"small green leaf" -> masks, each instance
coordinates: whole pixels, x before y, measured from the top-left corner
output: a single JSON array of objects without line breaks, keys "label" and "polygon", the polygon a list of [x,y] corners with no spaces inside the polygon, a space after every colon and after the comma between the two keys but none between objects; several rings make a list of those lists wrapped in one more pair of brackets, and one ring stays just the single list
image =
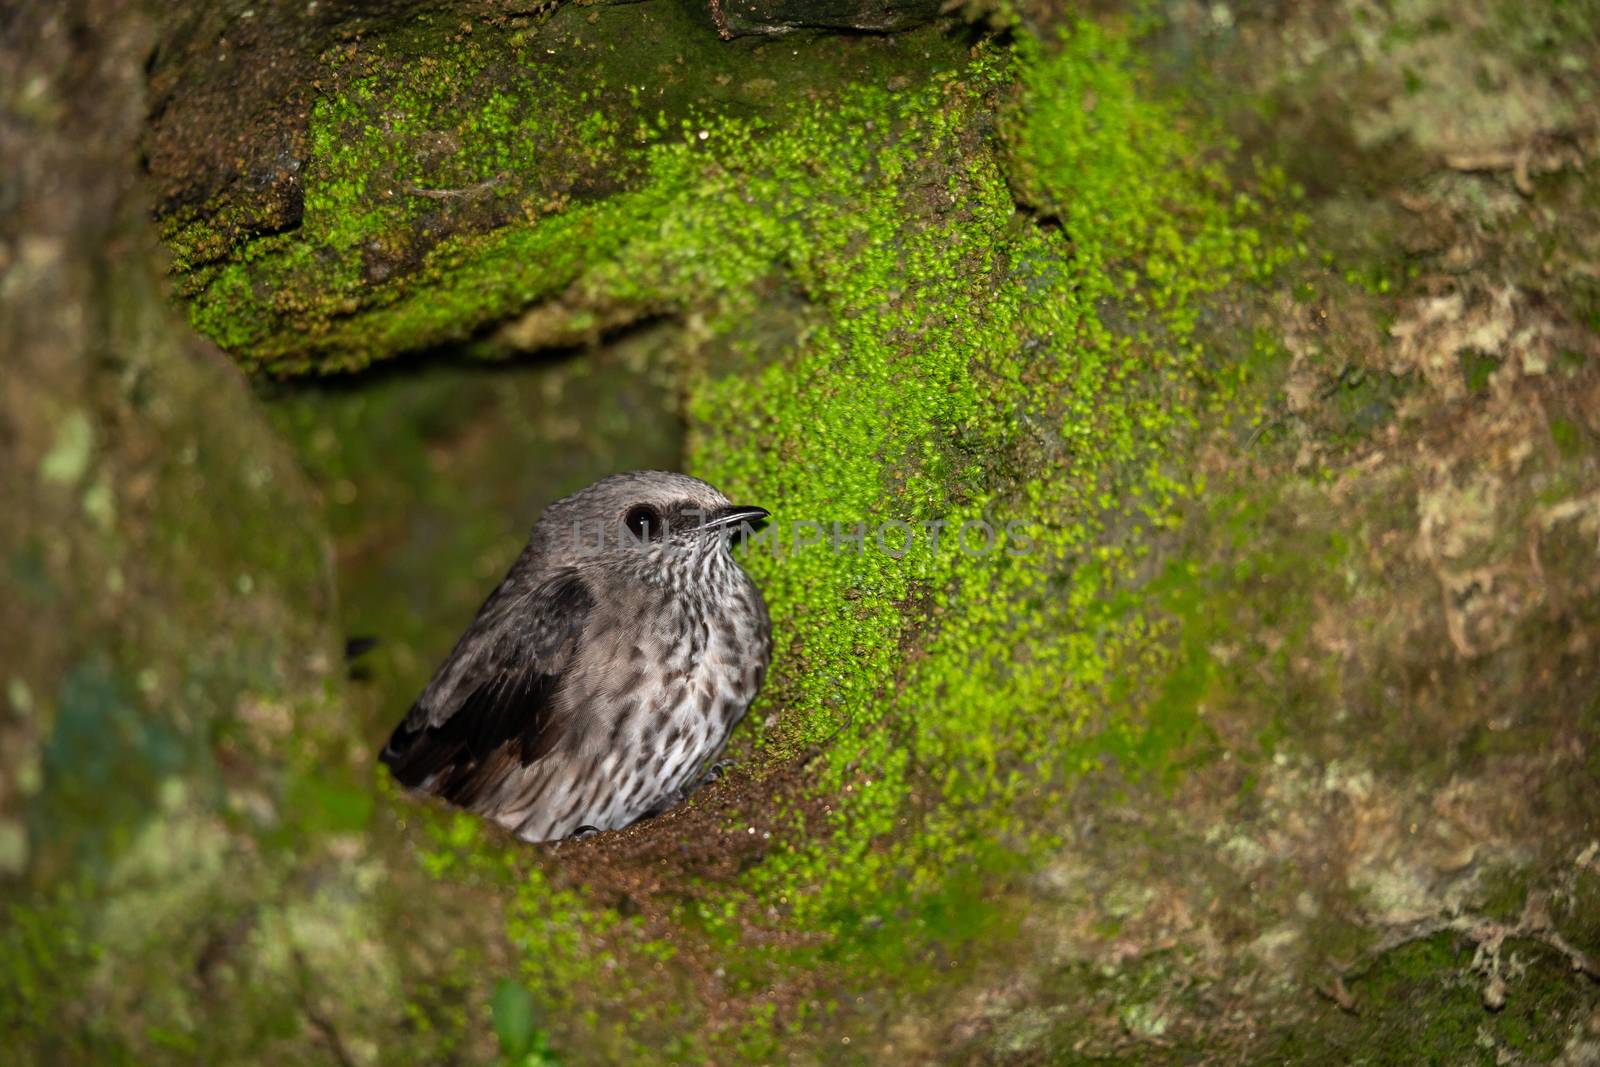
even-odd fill
[{"label": "small green leaf", "polygon": [[521,1059],[533,1046],[535,1035],[534,1007],[532,995],[522,985],[507,979],[500,979],[496,983],[491,1003],[492,1021],[504,1055],[512,1061]]}]

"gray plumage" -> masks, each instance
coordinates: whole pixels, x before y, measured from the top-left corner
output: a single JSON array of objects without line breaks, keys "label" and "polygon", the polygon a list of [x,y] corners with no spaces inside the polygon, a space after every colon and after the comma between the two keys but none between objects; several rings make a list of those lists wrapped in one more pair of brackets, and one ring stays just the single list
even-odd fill
[{"label": "gray plumage", "polygon": [[771,655],[770,625],[762,596],[731,555],[730,540],[767,516],[761,508],[736,507],[706,482],[672,472],[644,471],[613,475],[549,506],[532,530],[528,544],[389,740],[380,758],[402,784],[487,816],[528,841],[560,840],[582,830],[619,828],[676,804],[703,778],[759,690]]}]

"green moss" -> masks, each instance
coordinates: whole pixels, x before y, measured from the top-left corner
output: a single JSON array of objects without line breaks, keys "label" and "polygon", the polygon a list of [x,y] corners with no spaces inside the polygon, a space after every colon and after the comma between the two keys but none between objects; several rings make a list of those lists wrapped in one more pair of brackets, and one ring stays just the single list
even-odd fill
[{"label": "green moss", "polygon": [[1468,390],[1476,395],[1487,393],[1490,377],[1500,366],[1500,358],[1471,350],[1464,350],[1460,356],[1463,377]]},{"label": "green moss", "polygon": [[[1008,934],[992,891],[1049,842],[1034,820],[1058,801],[1062,785],[1113,756],[1133,769],[1163,767],[1193,740],[1194,704],[1210,670],[1197,648],[1172,652],[1160,622],[1113,595],[1139,565],[1139,531],[1169,526],[1194,485],[1172,460],[1186,433],[1230,394],[1195,333],[1204,298],[1267,271],[1275,258],[1250,226],[1256,205],[1230,189],[1172,109],[1145,96],[1125,41],[1087,22],[1048,46],[1026,43],[1015,58],[985,47],[962,70],[901,92],[870,85],[795,111],[760,135],[744,120],[706,119],[707,138],[652,146],[645,185],[610,202],[651,224],[585,272],[582,288],[653,306],[701,293],[708,355],[688,368],[689,466],[736,496],[772,506],[780,523],[820,522],[824,545],[758,544],[745,557],[770,602],[781,646],[746,755],[756,776],[811,752],[804,790],[785,811],[763,807],[730,819],[727,833],[763,835],[765,854],[734,881],[706,885],[674,909],[675,953],[699,944],[745,946],[717,986],[735,1000],[819,972],[837,989],[891,974],[907,997],[961,974],[947,962]],[[641,960],[670,946],[631,937],[624,917],[533,878],[518,891],[517,939],[540,998],[559,1005],[596,981],[632,1018],[619,1048],[683,1026],[666,1016]],[[804,296],[803,342],[752,342],[747,320],[762,313],[756,293],[779,270]],[[1119,672],[1155,673],[1176,654],[1183,665],[1147,721],[1100,721]],[[767,1048],[802,1012],[751,1006],[692,1044],[694,1051]],[[983,555],[960,550],[962,523],[982,521],[1028,539]],[[920,533],[902,559],[876,549],[874,531],[882,522],[907,523]],[[834,551],[832,522],[867,525],[864,549]],[[861,1022],[825,999],[803,1010],[831,1013],[830,1031],[846,1035]],[[1014,188],[1049,218],[1017,213]],[[927,523],[945,524],[936,550]]]},{"label": "green moss", "polygon": [[1584,453],[1584,435],[1577,422],[1557,415],[1549,420],[1550,435],[1564,459],[1576,459]]},{"label": "green moss", "polygon": [[5,977],[4,1031],[0,1035],[0,1050],[6,1051],[8,1063],[75,1062],[131,1063],[133,1058],[115,1041],[96,1031],[60,1026],[61,1007],[81,995],[101,954],[85,919],[82,888],[64,881],[48,899],[23,904],[7,902],[0,932],[0,971]]},{"label": "green moss", "polygon": [[1554,908],[1557,929],[1572,945],[1592,958],[1600,952],[1600,871],[1596,870],[1591,859],[1590,865],[1578,868],[1569,887],[1555,895]]},{"label": "green moss", "polygon": [[1558,2],[1534,7],[1506,2],[1493,5],[1493,24],[1478,31],[1480,42],[1514,56],[1521,67],[1535,69],[1546,64],[1556,63],[1567,69],[1579,69],[1581,52],[1600,30],[1600,4],[1592,0],[1558,0]]},{"label": "green moss", "polygon": [[[644,314],[680,315],[670,366],[688,423],[687,467],[790,521],[822,522],[823,545],[759,544],[745,558],[769,595],[780,643],[769,687],[736,741],[747,787],[720,830],[742,843],[736,873],[664,875],[643,916],[611,886],[585,886],[587,851],[529,858],[467,817],[392,802],[447,903],[395,907],[428,933],[462,887],[490,887],[510,898],[508,1008],[483,987],[508,957],[454,960],[408,990],[406,1052],[471,1060],[466,1034],[536,1005],[560,1044],[596,1061],[771,1061],[813,1043],[822,1062],[899,1016],[876,990],[910,1001],[942,995],[1019,935],[1013,884],[1050,850],[1071,785],[1104,766],[1168,783],[1217,754],[1216,708],[1240,711],[1228,752],[1250,766],[1240,793],[1288,742],[1315,752],[1320,734],[1381,733],[1372,763],[1422,787],[1454,770],[1425,715],[1386,718],[1390,663],[1340,662],[1309,630],[1372,575],[1385,536],[1413,543],[1416,484],[1402,480],[1354,519],[1331,515],[1321,459],[1270,485],[1203,486],[1186,448],[1197,426],[1265,419],[1232,410],[1243,383],[1285,361],[1264,333],[1248,338],[1233,298],[1285,255],[1258,231],[1258,204],[1228,181],[1229,148],[1150,89],[1122,33],[1079,22],[1060,40],[966,46],[934,34],[725,47],[692,31],[691,5],[564,5],[556,18],[515,32],[430,23],[330,54],[309,130],[304,217],[294,230],[259,237],[235,208],[183,219],[168,230],[193,321],[250,367],[280,373],[347,370],[403,350],[450,342],[480,354],[588,337]],[[347,616],[354,631],[383,630],[378,670],[407,696],[520,541],[528,504],[643,454],[677,466],[670,432],[574,463],[541,458],[572,443],[494,411],[490,490],[452,478],[449,462],[495,403],[551,426],[603,405],[572,403],[560,374],[478,381],[458,367],[284,403],[278,413],[332,493],[331,517],[363,597]],[[1445,1061],[1484,1035],[1529,1059],[1551,1057],[1566,1022],[1593,1007],[1592,991],[1537,945],[1508,946],[1532,967],[1503,1014],[1483,1010],[1469,946],[1441,937],[1392,952],[1352,984],[1366,1016],[1342,1037],[1358,1062]],[[163,570],[203,575],[181,600],[226,605],[270,574],[314,600],[313,566],[223,492],[256,477],[201,451],[188,495],[157,547]],[[219,751],[250,751],[249,731],[192,710],[277,696],[280,660],[300,645],[247,618],[174,672],[192,687],[174,707]],[[301,842],[373,831],[361,780],[319,764],[325,707],[299,716],[309,739],[267,801],[284,812],[251,840],[284,854]],[[1075,1005],[1086,990],[1127,1033],[1151,1040],[1215,1007],[1191,989],[1192,963],[1176,952],[1064,975],[1054,1000]],[[15,1014],[36,1024],[89,975],[99,948],[77,914],[41,908],[12,915],[3,950],[27,982]],[[1390,423],[1404,381],[1340,370],[1317,417],[1350,447]],[[363,945],[372,916],[317,898],[267,910],[261,928],[326,952]],[[179,997],[151,1013],[133,1052],[215,1059],[234,1035],[198,1028]],[[299,1023],[282,958],[237,983],[258,1041],[279,1040]],[[1385,227],[1362,226],[1383,253],[1343,276],[1373,299],[1404,283]],[[1086,1029],[1054,1019],[1030,1025],[1000,1052],[1068,1057]],[[1027,537],[1026,552],[962,553],[955,531],[976,519]],[[1564,932],[1593,941],[1593,878],[1552,907]],[[1355,958],[1373,935],[1352,923],[1311,932],[1330,958]],[[1349,627],[1393,627],[1391,642],[1364,631],[1347,648],[1402,647],[1418,635],[1372,610]],[[1490,882],[1483,908],[1507,918],[1525,897],[1526,881]],[[919,531],[904,558],[878,550],[872,528],[891,520]],[[1587,445],[1578,422],[1554,416],[1550,433],[1568,461]],[[118,679],[71,696],[114,721]],[[1320,1063],[1329,1053],[1320,1027],[1277,1058]],[[1136,916],[1112,903],[1095,932],[1136,938]],[[350,709],[370,741],[394,718],[392,705]],[[868,525],[859,552],[827,544],[831,522]],[[630,839],[694,851],[669,820]],[[499,1028],[508,1057],[531,1050],[522,1022]],[[1395,22],[1391,48],[1449,27]],[[1464,668],[1453,706],[1483,707]],[[1330,890],[1347,916],[1365,905],[1347,885]],[[495,331],[531,307],[522,342]],[[1465,360],[1469,387],[1486,388],[1490,368]],[[1490,739],[1525,750],[1529,726]],[[144,801],[161,783],[140,777],[128,795]],[[113,1057],[74,1045],[61,1058]]]},{"label": "green moss", "polygon": [[1552,1062],[1567,1042],[1573,1024],[1598,998],[1550,949],[1534,942],[1507,940],[1500,951],[1508,963],[1504,1006],[1496,1011],[1485,1007],[1482,990],[1487,977],[1474,968],[1474,946],[1454,934],[1442,934],[1386,952],[1372,969],[1349,985],[1362,1015],[1338,1020],[1339,1026],[1315,1039],[1294,1039],[1278,1053],[1286,1063],[1327,1063],[1327,1041],[1338,1042],[1340,1062],[1367,1064],[1496,1064],[1508,1054],[1532,1062]]},{"label": "green moss", "polygon": [[1480,880],[1483,889],[1481,901],[1478,906],[1483,914],[1496,921],[1513,925],[1518,922],[1526,902],[1530,884],[1534,877],[1533,872],[1513,866],[1498,866],[1485,871]]},{"label": "green moss", "polygon": [[[1168,1035],[1173,1019],[1192,1008],[1193,993],[1186,994],[1194,962],[1173,951],[1148,954],[1122,968],[1074,966],[1052,978],[1051,1000],[1070,998],[1101,1011],[1114,1011],[1123,1028],[1137,1039],[1159,1041]],[[1089,1011],[1079,1011],[1055,1027],[1040,1051],[1068,1050],[1094,1031],[1085,1024]],[[1069,1063],[1102,1061],[1065,1059]]]},{"label": "green moss", "polygon": [[[285,374],[350,370],[398,352],[471,339],[477,331],[567,289],[587,270],[658,227],[667,202],[692,194],[708,151],[654,152],[655,147],[704,148],[712,123],[739,122],[742,136],[760,135],[765,117],[786,115],[793,101],[832,91],[845,78],[905,82],[958,55],[954,43],[928,31],[900,38],[723,45],[685,4],[562,9],[532,29],[462,32],[458,23],[424,16],[369,46],[332,49],[309,117],[301,220],[287,232],[253,236],[233,216],[252,216],[250,205],[221,205],[168,220],[165,232],[193,324],[249,367]],[[590,286],[557,328],[556,338],[580,338],[595,325],[652,310],[630,303],[631,293]]]}]

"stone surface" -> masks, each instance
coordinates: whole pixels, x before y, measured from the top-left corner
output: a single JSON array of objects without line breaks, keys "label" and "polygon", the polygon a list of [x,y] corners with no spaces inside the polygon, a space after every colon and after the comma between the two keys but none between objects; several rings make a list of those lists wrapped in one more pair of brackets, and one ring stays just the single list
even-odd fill
[{"label": "stone surface", "polygon": [[719,35],[726,39],[742,36],[781,35],[804,29],[842,30],[881,33],[903,30],[931,21],[939,15],[943,7],[941,0],[824,0],[818,3],[799,0],[710,0],[710,10]]},{"label": "stone surface", "polygon": [[[390,1025],[402,1017],[401,977],[418,965],[415,945],[385,936],[384,904],[411,867],[388,876],[364,830],[373,807],[364,742],[344,716],[340,640],[329,537],[316,494],[234,364],[188,329],[168,301],[138,165],[145,63],[157,39],[155,24],[134,4],[30,4],[9,13],[0,55],[7,204],[0,226],[0,311],[7,372],[0,384],[0,494],[0,670],[6,702],[0,717],[0,1018],[0,1057],[11,1063],[240,1062],[248,1058],[373,1063],[398,1042]],[[448,956],[428,968],[430,989],[448,990]]]},{"label": "stone surface", "polygon": [[[115,2],[27,7],[0,49],[5,159],[20,161],[0,236],[7,375],[0,379],[1,529],[0,1050],[7,1062],[487,1062],[762,1062],[1328,1062],[1588,1062],[1597,1051],[1600,560],[1600,205],[1594,189],[1594,12],[1586,5],[1170,5],[1140,38],[1113,13],[1082,22],[1049,5],[963,5],[965,18],[1025,26],[1004,43],[923,27],[903,34],[720,41],[707,8],[664,3],[375,10],[230,6],[164,23]],[[373,747],[507,562],[541,503],[619,466],[683,466],[795,520],[1021,521],[1036,554],[887,553],[802,549],[752,552],[780,637],[769,689],[734,742],[739,767],[680,811],[622,833],[536,851],[394,794],[372,767]],[[179,305],[228,355],[188,333],[161,290],[153,229],[166,238]],[[382,638],[348,680],[337,650],[348,633]],[[274,378],[382,364],[313,385]]]}]

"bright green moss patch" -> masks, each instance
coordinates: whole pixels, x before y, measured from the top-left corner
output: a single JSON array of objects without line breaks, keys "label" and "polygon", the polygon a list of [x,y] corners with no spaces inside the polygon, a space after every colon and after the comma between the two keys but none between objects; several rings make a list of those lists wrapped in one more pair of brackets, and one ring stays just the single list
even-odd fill
[{"label": "bright green moss patch", "polygon": [[[821,980],[834,991],[892,976],[905,997],[958,977],[973,946],[1008,936],[993,891],[1046,843],[1063,786],[1112,757],[1133,769],[1163,766],[1191,741],[1192,706],[1207,668],[1191,663],[1146,720],[1107,700],[1124,673],[1158,674],[1171,657],[1163,626],[1114,594],[1140,563],[1141,531],[1167,526],[1195,485],[1181,471],[1184,434],[1228,397],[1230,377],[1206,369],[1250,354],[1204,351],[1195,332],[1207,299],[1272,268],[1251,223],[1256,210],[1193,145],[1176,111],[1145,96],[1125,42],[1087,22],[1047,46],[1028,44],[1014,57],[985,47],[960,71],[906,91],[865,84],[827,103],[800,107],[759,137],[744,120],[706,119],[707,137],[650,148],[645,186],[628,195],[653,204],[653,225],[585,275],[580,287],[654,305],[702,294],[705,357],[689,365],[690,470],[775,511],[777,532],[745,555],[772,608],[779,649],[768,691],[753,710],[746,764],[755,777],[805,759],[804,786],[781,807],[753,806],[724,830],[765,841],[764,854],[735,880],[703,884],[675,908],[671,940],[642,937],[622,915],[533,882],[521,890],[515,932],[541,996],[559,1004],[593,981],[631,1014],[619,1048],[667,1031],[689,1041],[644,980],[659,953],[670,975],[709,946],[733,947],[707,982],[725,1006],[691,1051],[765,1048],[788,1025],[846,1037],[859,1022],[832,992],[798,1002],[788,989]],[[806,300],[797,338],[775,345],[748,328],[774,275],[784,275]],[[1015,188],[1050,217],[1018,211]]]},{"label": "bright green moss patch", "polygon": [[[248,367],[286,374],[351,370],[402,351],[472,339],[477,332],[564,290],[589,268],[657,229],[668,201],[688,195],[699,175],[693,158],[651,151],[666,144],[693,145],[709,137],[704,117],[739,118],[746,133],[760,130],[762,116],[785,113],[793,101],[833,93],[844,78],[904,83],[960,56],[959,45],[930,31],[902,38],[723,44],[686,4],[565,7],[548,18],[470,32],[457,21],[426,16],[372,43],[332,49],[308,121],[306,159],[298,161],[304,208],[298,225],[284,232],[244,239],[231,219],[243,209],[219,206],[169,218],[164,229],[192,322]],[[508,347],[568,342],[655,309],[593,288],[534,338],[515,340]]]},{"label": "bright green moss patch", "polygon": [[[1138,556],[1137,542],[1105,543],[1108,523],[1161,524],[1186,486],[1163,470],[1173,438],[1206,408],[1193,331],[1196,298],[1262,266],[1215,176],[1199,165],[1167,111],[1139,96],[1124,44],[1084,23],[1054,53],[1024,49],[1020,97],[1003,104],[1001,122],[1030,185],[1063,203],[1084,189],[1091,210],[1051,228],[1015,213],[999,155],[956,155],[954,146],[985,113],[1006,69],[981,61],[943,92],[937,109],[914,97],[865,100],[889,112],[903,133],[877,164],[896,184],[869,183],[849,217],[822,219],[800,262],[839,272],[840,286],[812,292],[829,314],[802,347],[756,379],[707,380],[690,408],[705,428],[697,464],[748,498],[781,501],[783,516],[909,524],[920,533],[910,555],[816,551],[749,559],[770,599],[778,633],[794,634],[798,660],[777,664],[774,698],[785,714],[766,739],[781,753],[828,741],[813,773],[821,811],[777,846],[750,878],[756,896],[792,894],[797,920],[854,939],[866,909],[917,924],[914,901],[1002,841],[1022,846],[1053,785],[1099,763],[1100,747],[1082,740],[1083,727],[1102,713],[1106,682],[1153,648],[1149,623],[1102,606]],[[961,549],[960,529],[981,522],[1013,541],[986,554]],[[1143,172],[1163,174],[1164,190],[1147,198],[1113,194]],[[732,424],[756,427],[786,463],[778,469]],[[905,184],[935,201],[927,217],[907,219]],[[1099,101],[1091,125],[1065,118],[1091,95]],[[945,524],[940,549],[934,550],[929,523]],[[1117,330],[1100,313],[1113,300]]]},{"label": "bright green moss patch", "polygon": [[[335,61],[339,78],[314,113],[304,222],[194,274],[210,278],[192,313],[248,362],[279,371],[338,368],[422,343],[465,338],[490,346],[507,316],[531,305],[571,328],[619,321],[620,308],[682,312],[685,338],[672,361],[688,421],[687,469],[775,512],[774,533],[744,556],[771,605],[779,647],[768,689],[735,741],[745,790],[701,848],[746,847],[737,875],[671,881],[640,916],[635,902],[587,890],[576,868],[509,857],[469,820],[414,813],[431,837],[422,862],[439,879],[515,885],[509,932],[556,1048],[579,1042],[596,1059],[770,1058],[802,1033],[826,1048],[873,1025],[852,994],[887,983],[908,1000],[948,988],[984,949],[1016,936],[1018,918],[1000,894],[1050,846],[1067,789],[1103,764],[1162,775],[1205,750],[1196,707],[1217,681],[1204,627],[1173,636],[1199,586],[1174,568],[1151,601],[1126,592],[1145,566],[1149,532],[1169,528],[1197,487],[1183,451],[1190,432],[1228,403],[1242,367],[1263,359],[1254,337],[1209,347],[1199,339],[1216,302],[1271,270],[1275,260],[1255,231],[1258,205],[1223,179],[1224,152],[1200,150],[1180,111],[1151,97],[1121,36],[1084,22],[1056,41],[965,50],[926,35],[896,40],[921,56],[918,76],[822,73],[768,106],[695,95],[687,128],[614,88],[562,84],[546,104],[530,38],[525,69],[495,73],[503,58],[456,40],[415,69],[389,62],[382,47]],[[427,466],[413,456],[362,456],[369,418],[426,419],[442,401],[426,387],[383,382],[346,400],[280,409],[335,492],[334,525],[406,506],[370,497],[355,467]],[[592,106],[594,142],[590,184],[548,204],[544,170],[515,146],[538,143],[544,121]],[[447,593],[465,604],[505,560],[488,547],[520,535],[501,529],[465,532]],[[302,790],[317,819],[343,827],[367,818],[340,790]],[[373,622],[408,614],[405,583],[374,574]],[[390,639],[400,675],[426,671],[421,638]],[[472,190],[471,198],[388,195],[407,180],[421,190]],[[442,131],[470,130],[441,156],[428,157]],[[409,175],[433,157],[426,183]]]}]

